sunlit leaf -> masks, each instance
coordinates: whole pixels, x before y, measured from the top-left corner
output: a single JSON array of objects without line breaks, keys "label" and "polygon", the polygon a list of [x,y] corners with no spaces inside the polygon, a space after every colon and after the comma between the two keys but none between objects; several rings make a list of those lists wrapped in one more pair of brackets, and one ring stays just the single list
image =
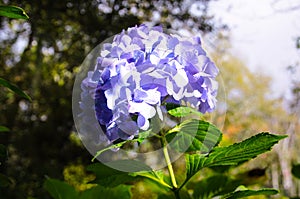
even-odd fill
[{"label": "sunlit leaf", "polygon": [[218,128],[208,122],[201,120],[191,119],[193,120],[187,120],[181,123],[169,131],[168,131],[166,136],[167,140],[170,144],[170,146],[180,152],[187,152],[198,151],[203,153],[207,153],[221,141],[222,134]]},{"label": "sunlit leaf", "polygon": [[207,155],[195,154],[190,155],[186,154],[186,159],[187,179],[191,178],[191,177],[201,169],[205,167],[221,166],[232,165],[237,165],[241,163],[249,160],[267,151],[271,150],[272,146],[276,144],[280,140],[288,136],[282,135],[275,135],[263,132],[257,135],[251,137],[239,143],[234,144],[227,147],[218,147],[214,148],[212,152]]},{"label": "sunlit leaf", "polygon": [[56,179],[47,178],[44,184],[44,189],[46,189],[53,198],[54,199],[74,199],[78,198],[78,194],[74,188],[75,187],[73,187],[65,182],[60,181]]},{"label": "sunlit leaf", "polygon": [[278,193],[278,191],[274,189],[261,189],[259,190],[242,190],[236,191],[222,197],[222,199],[233,199],[244,198],[249,196],[264,195],[274,195]]},{"label": "sunlit leaf", "polygon": [[29,19],[28,15],[25,12],[22,8],[15,6],[6,6],[0,5],[0,16],[9,17],[7,18],[23,19]]},{"label": "sunlit leaf", "polygon": [[191,114],[196,114],[196,115],[201,117],[202,115],[203,117],[202,113],[190,107],[185,107],[181,106],[179,107],[178,107],[168,110],[168,113],[173,116],[176,117],[183,117],[187,116]]},{"label": "sunlit leaf", "polygon": [[31,100],[30,96],[29,96],[19,88],[16,86],[12,84],[6,80],[2,78],[0,78],[0,85],[1,85],[9,89],[20,96],[30,101],[31,101]]}]

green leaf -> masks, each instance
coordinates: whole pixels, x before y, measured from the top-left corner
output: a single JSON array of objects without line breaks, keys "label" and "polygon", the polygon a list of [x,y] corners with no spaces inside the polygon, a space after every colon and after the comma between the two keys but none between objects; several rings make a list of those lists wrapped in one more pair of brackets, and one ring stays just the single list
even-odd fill
[{"label": "green leaf", "polygon": [[45,182],[44,185],[44,190],[45,188],[54,199],[74,199],[78,198],[78,194],[73,187],[65,182],[60,181],[60,180],[48,178]]},{"label": "green leaf", "polygon": [[152,129],[149,130],[141,132],[139,132],[137,141],[140,143],[141,143],[147,138],[150,136]]},{"label": "green leaf", "polygon": [[1,85],[8,88],[9,89],[20,96],[30,101],[32,101],[30,97],[31,96],[29,96],[19,88],[16,86],[7,81],[7,80],[0,78],[0,85]]},{"label": "green leaf", "polygon": [[6,176],[0,173],[0,187],[6,187],[12,184],[12,181]]},{"label": "green leaf", "polygon": [[15,6],[0,6],[0,16],[9,17],[9,18],[22,19],[29,19],[28,15],[25,12],[22,8]]},{"label": "green leaf", "polygon": [[193,198],[198,199],[209,199],[214,197],[215,196],[227,194],[233,192],[240,184],[241,183],[237,180],[233,180],[228,177],[229,176],[221,175],[216,175],[202,180],[195,185],[194,189]]},{"label": "green leaf", "polygon": [[263,189],[259,190],[241,190],[233,192],[221,198],[224,199],[235,199],[242,198],[250,196],[263,195],[274,195],[278,193],[278,191],[274,189]]},{"label": "green leaf", "polygon": [[134,160],[126,159],[124,160],[118,160],[110,162],[105,163],[106,165],[115,169],[122,170],[120,171],[133,172],[150,171],[153,169],[144,163],[140,161]]},{"label": "green leaf", "polygon": [[115,149],[119,148],[128,143],[141,142],[147,137],[148,137],[151,131],[147,131],[142,133],[141,137],[136,138],[131,140],[127,140],[120,142],[116,144],[113,144],[97,152],[94,157],[93,156],[92,162],[100,155],[106,151],[113,149]]},{"label": "green leaf", "polygon": [[105,165],[100,163],[94,163],[96,164],[89,165],[87,168],[87,170],[92,172],[96,175],[96,179],[90,183],[95,183],[100,185],[104,187],[115,187],[121,184],[134,180],[135,178],[129,175],[128,173],[117,170],[116,170]]},{"label": "green leaf", "polygon": [[205,167],[223,166],[230,165],[237,165],[241,163],[249,160],[267,151],[271,150],[272,146],[276,144],[280,140],[288,136],[283,135],[275,135],[264,132],[247,139],[239,143],[236,143],[227,147],[218,147],[214,148],[212,152],[207,155],[195,154],[190,155],[186,154],[186,160],[187,180],[195,174],[201,169]]},{"label": "green leaf", "polygon": [[169,114],[175,117],[183,117],[187,116],[191,114],[195,114],[200,117],[204,116],[203,115],[202,113],[190,107],[176,107],[176,108],[169,110],[168,111]]},{"label": "green leaf", "polygon": [[298,165],[293,165],[292,168],[292,172],[293,176],[300,179],[300,164],[296,164]]},{"label": "green leaf", "polygon": [[[167,193],[159,193],[158,198],[156,199],[175,199],[174,194],[174,193],[170,191]],[[191,199],[191,197],[187,190],[180,190],[179,194],[178,192],[179,196],[178,198],[183,199]]]},{"label": "green leaf", "polygon": [[98,198],[113,199],[121,199],[119,198],[126,199],[130,199],[131,197],[131,191],[130,193],[131,186],[125,185],[121,185],[114,188],[108,188],[100,186],[97,186],[90,189],[86,190],[80,194],[79,199],[94,199]]},{"label": "green leaf", "polygon": [[[100,155],[106,151],[113,149],[116,149],[121,147],[125,144],[129,142],[132,142],[133,140],[125,140],[125,141],[120,142],[116,144],[113,144],[97,152],[91,161],[94,162],[95,159]],[[135,141],[136,141],[138,140],[134,140]]]},{"label": "green leaf", "polygon": [[222,134],[218,128],[208,122],[201,120],[191,119],[193,120],[186,120],[167,132],[166,138],[169,143],[171,147],[180,152],[188,152],[199,151],[202,153],[207,153],[212,150],[212,148],[218,144],[221,140]]},{"label": "green leaf", "polygon": [[236,165],[243,162],[247,161],[265,152],[270,151],[272,147],[276,144],[282,139],[288,137],[284,135],[275,135],[264,132],[254,136],[239,143],[234,144],[227,147],[220,147],[216,148],[210,153],[206,159],[205,164],[208,167],[214,166],[229,165]]},{"label": "green leaf", "polygon": [[5,161],[7,158],[7,151],[6,146],[5,146],[1,144],[0,145],[0,166],[1,164],[1,163]]},{"label": "green leaf", "polygon": [[133,176],[139,176],[147,178],[151,180],[160,186],[166,187],[167,188],[172,189],[172,186],[165,182],[165,180],[166,176],[164,175],[162,171],[151,171],[149,172],[137,172],[130,174]]},{"label": "green leaf", "polygon": [[203,155],[196,154],[192,154],[192,155],[187,154],[185,155],[186,163],[186,180],[184,181],[187,181],[201,169],[205,167],[204,162],[205,164],[206,157]]},{"label": "green leaf", "polygon": [[0,126],[0,132],[6,132],[10,131],[10,129],[4,126]]}]

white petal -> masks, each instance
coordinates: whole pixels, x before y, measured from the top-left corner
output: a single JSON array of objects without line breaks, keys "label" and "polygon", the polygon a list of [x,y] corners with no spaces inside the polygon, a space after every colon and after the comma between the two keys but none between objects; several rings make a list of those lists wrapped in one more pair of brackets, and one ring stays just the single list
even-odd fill
[{"label": "white petal", "polygon": [[163,116],[162,111],[160,106],[159,105],[155,108],[157,108],[157,113],[160,119],[163,121]]},{"label": "white petal", "polygon": [[183,87],[187,85],[188,83],[188,78],[185,71],[182,69],[180,69],[180,71],[179,69],[174,77],[174,80],[178,87]]},{"label": "white petal", "polygon": [[141,127],[139,127],[143,130],[148,130],[150,125],[149,121],[148,120],[147,118],[145,121],[145,124]]},{"label": "white petal", "polygon": [[132,101],[130,102],[129,103],[129,112],[132,113],[139,113],[146,119],[152,118],[156,113],[156,112],[155,108],[148,104],[143,102],[141,103],[137,103]]}]

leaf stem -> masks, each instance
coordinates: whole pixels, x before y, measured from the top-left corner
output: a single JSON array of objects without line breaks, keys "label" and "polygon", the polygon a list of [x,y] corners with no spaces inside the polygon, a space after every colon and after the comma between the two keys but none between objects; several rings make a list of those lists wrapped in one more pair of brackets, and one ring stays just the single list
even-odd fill
[{"label": "leaf stem", "polygon": [[170,175],[171,181],[174,189],[177,189],[178,187],[174,173],[174,172],[170,158],[167,147],[167,142],[164,136],[162,137],[163,151],[164,157],[167,164],[168,171]]}]

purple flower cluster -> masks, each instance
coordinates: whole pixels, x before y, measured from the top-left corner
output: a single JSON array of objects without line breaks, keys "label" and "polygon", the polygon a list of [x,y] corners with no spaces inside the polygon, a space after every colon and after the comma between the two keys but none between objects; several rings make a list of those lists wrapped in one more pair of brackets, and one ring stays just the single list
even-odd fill
[{"label": "purple flower cluster", "polygon": [[95,102],[94,108],[98,122],[104,130],[109,141],[114,141],[118,139],[126,140],[131,139],[138,134],[140,130],[149,130],[151,118],[155,116],[163,120],[166,109],[165,104],[170,103],[192,107],[197,109],[203,113],[213,111],[216,105],[216,99],[218,83],[214,80],[218,73],[218,69],[207,56],[201,45],[200,37],[188,38],[184,38],[180,36],[164,33],[161,27],[149,27],[145,25],[130,28],[115,36],[112,43],[105,43],[101,50],[101,54],[98,58],[94,71],[90,71],[87,78],[82,83],[82,87],[85,93],[81,96],[92,95]]}]

